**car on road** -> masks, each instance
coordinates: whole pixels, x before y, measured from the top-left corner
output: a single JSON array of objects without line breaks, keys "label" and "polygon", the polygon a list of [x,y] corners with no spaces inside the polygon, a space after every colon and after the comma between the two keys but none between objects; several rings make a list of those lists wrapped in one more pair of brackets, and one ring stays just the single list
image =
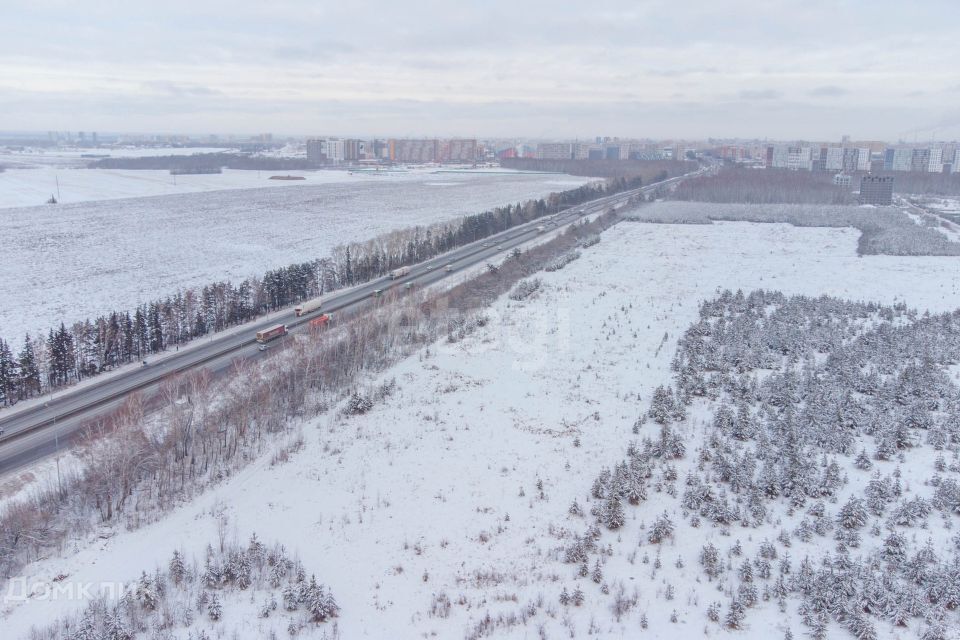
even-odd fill
[{"label": "car on road", "polygon": [[260,352],[267,351],[270,347],[270,346],[266,344],[261,344],[259,345],[258,346],[258,351],[262,351]]},{"label": "car on road", "polygon": [[374,297],[379,297],[382,295],[383,291],[382,289],[376,289],[372,292],[371,296]]},{"label": "car on road", "polygon": [[502,251],[504,249],[503,245],[499,245],[496,247],[497,251]]},{"label": "car on road", "polygon": [[452,264],[447,264],[445,267],[445,271],[447,272],[451,272],[455,269],[454,268]]},{"label": "car on road", "polygon": [[484,242],[481,247],[488,248],[491,246],[489,242]]}]

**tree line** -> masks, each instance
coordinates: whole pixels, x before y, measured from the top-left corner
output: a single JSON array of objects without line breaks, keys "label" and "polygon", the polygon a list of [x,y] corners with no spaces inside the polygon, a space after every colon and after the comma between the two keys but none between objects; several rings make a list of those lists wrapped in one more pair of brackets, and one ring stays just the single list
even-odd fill
[{"label": "tree line", "polygon": [[856,200],[851,187],[840,187],[832,183],[833,174],[782,169],[759,170],[743,168],[724,168],[715,174],[700,176],[684,181],[675,188],[672,199],[681,200],[732,203],[748,203],[761,204],[784,203],[813,204],[855,204]]},{"label": "tree line", "polygon": [[419,263],[469,243],[538,218],[601,197],[643,186],[642,176],[612,178],[602,183],[592,183],[542,198],[501,207],[448,222],[397,230],[366,241],[336,246],[330,256],[267,271],[261,276],[248,278],[236,284],[225,281],[184,289],[166,297],[146,302],[132,310],[118,310],[49,330],[45,336],[26,335],[19,350],[0,337],[0,405],[7,406],[184,344],[196,338],[234,326],[305,300],[384,276],[397,267]]},{"label": "tree line", "polygon": [[606,178],[640,176],[648,183],[655,182],[696,170],[699,164],[692,161],[668,160],[571,159],[505,158],[500,161],[501,166],[522,171],[545,171],[563,173],[571,175]]},{"label": "tree line", "polygon": [[294,170],[311,170],[316,168],[315,163],[305,158],[290,158],[272,157],[233,153],[218,152],[189,155],[148,156],[138,157],[114,157],[97,160],[88,164],[88,168],[99,169],[158,170],[167,170],[177,173],[199,173],[219,172],[225,167],[230,169],[243,170],[285,171]]}]

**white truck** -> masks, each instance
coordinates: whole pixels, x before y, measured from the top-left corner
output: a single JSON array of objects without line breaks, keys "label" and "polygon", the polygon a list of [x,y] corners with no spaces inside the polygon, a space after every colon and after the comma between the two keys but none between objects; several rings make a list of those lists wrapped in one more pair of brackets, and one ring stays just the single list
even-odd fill
[{"label": "white truck", "polygon": [[394,280],[405,276],[411,274],[411,267],[407,266],[390,271],[389,275],[390,279]]},{"label": "white truck", "polygon": [[296,317],[300,317],[304,315],[320,309],[322,306],[322,298],[314,298],[314,299],[303,302],[296,306],[294,309]]}]

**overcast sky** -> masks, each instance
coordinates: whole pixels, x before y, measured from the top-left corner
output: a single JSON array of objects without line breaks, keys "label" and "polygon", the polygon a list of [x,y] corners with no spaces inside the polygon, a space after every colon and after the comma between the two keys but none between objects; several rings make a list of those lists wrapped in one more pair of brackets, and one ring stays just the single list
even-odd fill
[{"label": "overcast sky", "polygon": [[757,137],[826,140],[849,134],[858,139],[960,139],[960,9],[957,0],[812,0],[532,1],[470,0],[365,2],[356,0],[163,0],[0,0],[0,130],[91,130],[136,132],[513,136]]}]

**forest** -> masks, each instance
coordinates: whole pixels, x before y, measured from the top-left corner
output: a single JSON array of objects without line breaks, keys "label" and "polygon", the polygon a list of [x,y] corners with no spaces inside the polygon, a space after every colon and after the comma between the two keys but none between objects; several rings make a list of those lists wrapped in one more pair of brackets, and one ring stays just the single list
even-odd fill
[{"label": "forest", "polygon": [[880,172],[877,174],[894,177],[895,192],[909,194],[917,194],[941,196],[960,196],[960,174],[955,171],[951,174],[923,172],[902,172],[886,171]]},{"label": "forest", "polygon": [[820,172],[794,171],[783,169],[752,169],[727,167],[714,174],[694,177],[679,184],[670,197],[677,200],[734,203],[770,204],[779,203],[840,205],[857,203],[851,187],[839,187],[832,183],[832,174]]},{"label": "forest", "polygon": [[[840,626],[859,640],[878,638],[877,625],[884,624],[927,640],[945,638],[958,623],[956,611],[960,603],[960,535],[953,533],[960,511],[960,390],[949,368],[960,361],[960,312],[920,315],[901,304],[889,306],[826,297],[786,296],[777,291],[726,292],[700,305],[699,320],[682,335],[673,361],[674,383],[657,388],[633,428],[638,440],[629,443],[625,459],[599,472],[587,498],[590,516],[575,500],[569,511],[594,523],[564,546],[561,557],[602,587],[618,577],[602,571],[608,551],[606,529],[622,540],[634,509],[643,514],[645,504],[656,499],[658,508],[647,510],[640,546],[659,557],[664,544],[700,545],[697,557],[678,557],[675,567],[698,566],[704,583],[716,583],[716,599],[703,603],[706,620],[729,629],[743,629],[751,610],[769,601],[783,614],[793,600],[807,635],[818,640],[837,636],[830,626]],[[671,577],[664,575],[668,595],[672,588]],[[729,539],[726,551],[715,542]]]},{"label": "forest", "polygon": [[420,263],[458,247],[546,215],[601,197],[642,186],[644,180],[638,176],[593,183],[535,200],[502,207],[449,222],[395,231],[364,242],[355,242],[335,247],[330,256],[267,271],[260,277],[249,278],[237,283],[219,282],[180,291],[142,304],[131,310],[115,310],[93,319],[80,320],[52,328],[43,336],[26,336],[17,349],[9,339],[0,338],[0,406],[7,406],[184,344],[194,339],[237,325],[299,302],[381,277],[397,267]]}]

